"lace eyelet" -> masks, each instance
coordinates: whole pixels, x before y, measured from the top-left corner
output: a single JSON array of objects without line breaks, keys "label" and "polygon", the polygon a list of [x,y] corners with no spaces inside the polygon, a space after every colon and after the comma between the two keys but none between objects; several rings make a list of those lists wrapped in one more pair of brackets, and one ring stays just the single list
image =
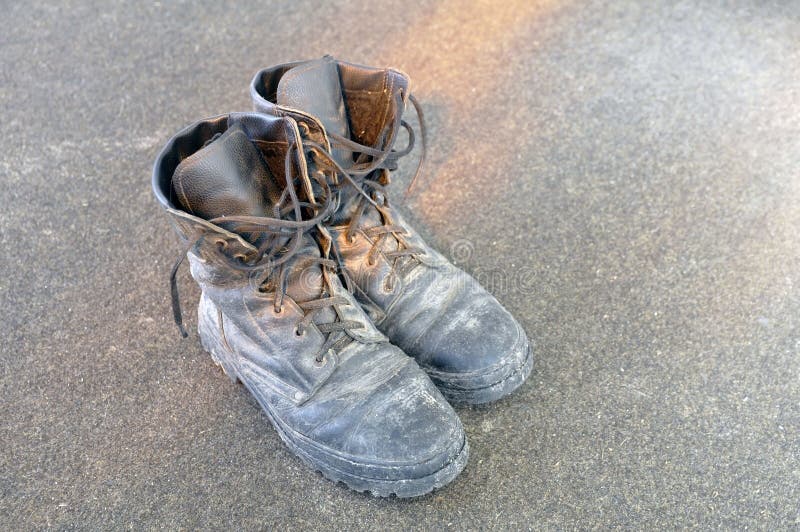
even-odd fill
[{"label": "lace eyelet", "polygon": [[223,251],[227,249],[229,245],[227,240],[223,239],[215,239],[215,243],[221,251]]},{"label": "lace eyelet", "polygon": [[354,244],[357,238],[357,235],[355,234],[351,235],[348,235],[346,238],[347,243],[350,244]]},{"label": "lace eyelet", "polygon": [[233,255],[233,258],[238,261],[244,263],[246,262],[247,256],[241,253],[237,253]]},{"label": "lace eyelet", "polygon": [[335,352],[332,348],[327,350],[327,352],[321,356],[315,357],[314,362],[316,367],[322,367],[326,365],[328,359],[328,355],[335,356]]},{"label": "lace eyelet", "polygon": [[301,135],[302,136],[306,136],[310,133],[310,129],[308,125],[304,122],[297,122],[298,128]]},{"label": "lace eyelet", "polygon": [[295,328],[294,332],[296,337],[301,337],[305,336],[306,332],[305,329],[301,331],[299,328]]},{"label": "lace eyelet", "polygon": [[275,290],[275,286],[272,281],[266,281],[266,282],[258,286],[257,290],[259,293],[266,294],[273,292]]},{"label": "lace eyelet", "polygon": [[282,306],[278,308],[273,308],[275,314],[282,314],[284,309],[283,310],[283,306]]}]

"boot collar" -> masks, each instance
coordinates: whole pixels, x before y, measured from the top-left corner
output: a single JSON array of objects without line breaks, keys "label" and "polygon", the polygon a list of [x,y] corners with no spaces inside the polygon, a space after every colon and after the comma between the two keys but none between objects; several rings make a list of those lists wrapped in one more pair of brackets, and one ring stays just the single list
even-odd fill
[{"label": "boot collar", "polygon": [[[353,140],[366,146],[374,146],[379,142],[378,136],[384,129],[387,122],[394,119],[394,113],[402,114],[409,94],[410,78],[400,70],[392,68],[373,68],[337,60],[331,58],[338,68]],[[309,138],[329,149],[330,144],[322,124],[313,116],[302,110],[276,104],[279,81],[285,74],[294,68],[302,66],[309,61],[295,61],[274,66],[263,69],[254,76],[250,86],[251,97],[256,111],[274,116],[291,116],[301,123],[305,123],[308,130]],[[380,150],[391,145],[395,138],[384,138]],[[401,96],[402,105],[400,109],[394,109],[398,94]]]},{"label": "boot collar", "polygon": [[310,201],[314,201],[315,193],[308,177],[308,169],[302,146],[302,136],[297,124],[293,119],[284,117],[254,113],[231,113],[201,120],[186,127],[171,138],[159,154],[154,165],[152,179],[152,187],[158,202],[170,216],[182,240],[187,241],[194,240],[204,233],[215,233],[219,238],[235,245],[241,253],[249,257],[256,252],[256,248],[239,235],[210,222],[186,212],[177,204],[172,186],[172,177],[176,168],[181,160],[202,148],[204,144],[215,136],[224,132],[234,124],[240,124],[253,139],[283,137],[289,144],[296,143],[299,147],[296,161],[300,168],[303,192]]}]

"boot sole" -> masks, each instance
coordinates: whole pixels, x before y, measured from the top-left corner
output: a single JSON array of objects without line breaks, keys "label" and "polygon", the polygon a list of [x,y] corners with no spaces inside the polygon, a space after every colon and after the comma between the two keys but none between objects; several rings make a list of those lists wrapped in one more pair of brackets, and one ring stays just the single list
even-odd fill
[{"label": "boot sole", "polygon": [[[461,448],[452,460],[433,473],[422,477],[396,480],[384,480],[377,478],[366,477],[345,471],[329,463],[316,459],[314,455],[330,453],[311,442],[307,437],[281,422],[279,418],[273,414],[269,405],[257,390],[251,387],[246,380],[241,378],[232,359],[236,355],[231,353],[200,326],[197,327],[202,346],[210,354],[212,359],[234,383],[241,383],[255,398],[286,446],[308,466],[334,482],[342,482],[349,488],[358,492],[368,492],[377,497],[389,497],[394,495],[401,499],[425,495],[449,483],[457,477],[465,467],[468,460],[469,447],[465,437],[462,443]],[[368,468],[370,464],[357,464]]]}]

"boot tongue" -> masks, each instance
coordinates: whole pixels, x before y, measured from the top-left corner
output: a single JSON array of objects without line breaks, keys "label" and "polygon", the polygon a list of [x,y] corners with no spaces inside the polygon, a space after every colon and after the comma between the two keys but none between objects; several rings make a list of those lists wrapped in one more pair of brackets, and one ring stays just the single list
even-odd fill
[{"label": "boot tongue", "polygon": [[[280,196],[283,188],[270,171],[259,150],[251,141],[241,126],[237,124],[180,163],[173,174],[172,185],[181,205],[187,212],[208,220],[229,216],[274,216],[270,207]],[[302,268],[292,268],[291,264],[286,264],[291,270],[286,294],[296,301],[302,302],[321,297],[321,268],[315,264],[306,269],[304,278]],[[319,247],[310,235],[305,235],[299,253],[306,255],[319,255]],[[240,233],[242,237],[258,246],[269,235],[249,233]],[[291,237],[287,236],[270,245],[284,246]],[[320,312],[319,317],[332,321],[335,316]]]},{"label": "boot tongue", "polygon": [[[278,84],[276,97],[278,105],[300,110],[317,118],[328,132],[350,139],[350,130],[338,66],[332,57],[326,56],[320,59],[306,62],[287,71],[281,78]],[[332,153],[335,160],[341,165],[346,168],[352,165],[352,151],[340,148],[333,148]]]},{"label": "boot tongue", "polygon": [[173,174],[172,185],[181,205],[187,212],[208,220],[225,216],[271,216],[269,210],[270,198],[279,196],[281,188],[269,170],[258,149],[239,125],[234,125],[217,138],[181,162]]}]

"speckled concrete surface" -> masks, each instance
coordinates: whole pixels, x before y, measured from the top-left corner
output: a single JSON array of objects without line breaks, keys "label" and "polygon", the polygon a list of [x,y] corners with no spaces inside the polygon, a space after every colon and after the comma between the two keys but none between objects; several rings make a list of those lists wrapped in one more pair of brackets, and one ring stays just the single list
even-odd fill
[{"label": "speckled concrete surface", "polygon": [[[25,528],[307,528],[595,528],[790,528],[800,526],[800,4],[794,1],[665,2],[561,1],[460,2],[428,0],[417,4],[261,2],[233,7],[219,1],[200,6],[164,1],[109,8],[105,2],[43,5],[4,3],[0,47],[0,178],[0,322],[2,329],[0,428],[0,528]],[[167,276],[179,246],[149,192],[149,173],[154,156],[171,133],[196,118],[249,107],[247,84],[258,67],[327,53],[362,63],[394,65],[410,73],[430,122],[430,170],[404,210],[431,242],[484,280],[538,342],[538,366],[519,394],[492,406],[459,409],[471,441],[471,462],[452,486],[416,501],[376,500],[325,481],[289,454],[245,390],[230,383],[203,353],[195,336],[181,340],[170,318]],[[401,189],[414,161],[407,161],[396,188]],[[184,275],[187,301],[198,294]]]}]

